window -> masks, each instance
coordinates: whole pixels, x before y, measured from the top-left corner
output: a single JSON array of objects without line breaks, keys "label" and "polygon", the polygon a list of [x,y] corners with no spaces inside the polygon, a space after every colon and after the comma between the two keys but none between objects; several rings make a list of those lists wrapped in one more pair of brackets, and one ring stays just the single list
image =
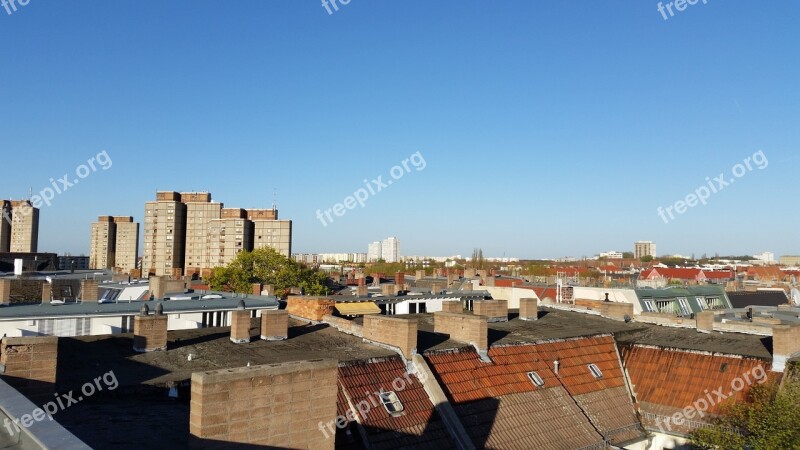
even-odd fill
[{"label": "window", "polygon": [[395,392],[383,392],[383,390],[380,394],[380,398],[383,405],[389,414],[393,417],[398,417],[404,415],[404,407]]},{"label": "window", "polygon": [[682,315],[687,316],[691,314],[692,312],[687,299],[688,298],[680,297],[678,298],[677,298],[680,309],[680,311]]},{"label": "window", "polygon": [[697,302],[701,309],[706,310],[704,309],[708,309],[708,304],[705,298],[706,297],[698,296],[696,297],[697,301]]},{"label": "window", "polygon": [[644,302],[646,312],[654,312],[655,310],[655,308],[652,299],[645,299]]},{"label": "window", "polygon": [[528,377],[535,386],[540,388],[544,386],[544,381],[537,372],[528,372],[527,375]]},{"label": "window", "polygon": [[595,378],[599,379],[603,377],[602,371],[594,364],[590,364],[589,363],[588,368],[591,373]]}]

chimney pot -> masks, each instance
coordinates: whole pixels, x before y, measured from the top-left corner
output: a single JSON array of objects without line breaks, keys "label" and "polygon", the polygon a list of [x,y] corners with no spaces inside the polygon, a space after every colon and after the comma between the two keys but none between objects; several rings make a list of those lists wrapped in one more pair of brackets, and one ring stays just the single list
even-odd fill
[{"label": "chimney pot", "polygon": [[155,310],[155,314],[158,315],[163,315],[164,313],[163,309],[163,305],[164,304],[160,303],[156,306]]},{"label": "chimney pot", "polygon": [[237,309],[241,311],[244,310],[246,310],[246,305],[243,299],[241,300],[240,300],[237,306]]},{"label": "chimney pot", "polygon": [[140,310],[140,315],[143,316],[148,316],[149,314],[149,309],[147,305],[145,304],[144,306],[143,304]]}]

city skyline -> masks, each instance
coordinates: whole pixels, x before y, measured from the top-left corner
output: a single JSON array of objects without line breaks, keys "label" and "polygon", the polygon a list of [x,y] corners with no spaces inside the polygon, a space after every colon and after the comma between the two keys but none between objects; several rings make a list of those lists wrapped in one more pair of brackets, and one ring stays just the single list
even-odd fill
[{"label": "city skyline", "polygon": [[[217,11],[180,1],[162,5],[157,19],[134,5],[31,4],[4,18],[0,35],[13,44],[0,49],[3,60],[17,61],[6,69],[15,86],[3,94],[0,148],[6,149],[4,197],[21,198],[57,190],[41,208],[40,251],[88,253],[86,229],[98,215],[134,215],[156,190],[209,191],[240,207],[270,206],[275,198],[284,216],[294,220],[295,253],[360,250],[364,236],[401,236],[408,254],[467,254],[477,246],[490,255],[528,258],[591,255],[613,248],[627,251],[634,240],[651,239],[666,253],[743,254],[770,250],[780,254],[800,254],[791,181],[796,164],[799,64],[783,56],[798,53],[792,18],[799,6],[716,4],[688,10],[665,21],[651,4],[638,4],[620,8],[585,8],[570,4],[472,4],[459,7],[422,3],[348,5],[330,17],[320,6],[295,3],[243,4],[220,17]],[[17,37],[62,30],[63,39],[46,43]],[[138,24],[182,23],[178,28],[163,27],[157,39]],[[476,28],[486,30],[486,39],[463,46]],[[104,17],[103,40],[92,24],[98,15]],[[403,36],[403,44],[382,45],[389,36]],[[338,35],[347,45],[318,45]],[[113,165],[89,164],[103,153]],[[348,81],[320,83],[320,61],[327,70],[323,79]],[[82,54],[64,58],[73,48],[86,48]],[[424,166],[410,164],[416,154],[425,159]],[[680,36],[692,36],[693,46],[682,45]],[[600,22],[608,32],[599,35],[593,31]],[[316,212],[328,213],[323,226]]]}]

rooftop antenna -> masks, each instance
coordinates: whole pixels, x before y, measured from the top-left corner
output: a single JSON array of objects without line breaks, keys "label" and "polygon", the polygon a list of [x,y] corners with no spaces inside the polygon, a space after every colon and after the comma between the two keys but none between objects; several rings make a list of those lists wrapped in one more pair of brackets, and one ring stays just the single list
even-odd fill
[{"label": "rooftop antenna", "polygon": [[273,202],[272,209],[275,210],[277,209],[277,190],[275,187],[273,190]]}]

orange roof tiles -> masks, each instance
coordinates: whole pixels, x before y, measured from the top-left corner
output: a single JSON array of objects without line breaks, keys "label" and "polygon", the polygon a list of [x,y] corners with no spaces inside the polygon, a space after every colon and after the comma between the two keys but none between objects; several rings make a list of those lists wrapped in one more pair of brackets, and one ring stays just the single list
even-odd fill
[{"label": "orange roof tiles", "polygon": [[[769,372],[769,363],[759,360],[729,356],[702,354],[694,352],[634,346],[622,348],[622,359],[629,374],[634,393],[644,412],[657,413],[653,411],[647,411],[647,403],[681,409],[691,406],[700,399],[707,399],[709,394],[718,391],[739,401],[747,391],[747,387],[740,392],[734,392],[732,385],[735,379],[745,380],[748,376],[752,384],[757,383],[756,376],[763,372],[771,378],[781,376]],[[708,414],[718,414],[720,410],[716,395],[712,395],[715,401],[713,405],[709,405]]]},{"label": "orange roof tiles", "polygon": [[[407,443],[403,445],[418,447],[424,445],[430,445],[439,448],[452,448],[453,445],[441,421],[422,384],[416,376],[407,374],[404,362],[399,358],[390,358],[382,361],[372,362],[362,361],[339,368],[340,393],[339,400],[339,414],[350,409],[346,397],[350,397],[350,404],[357,409],[357,405],[366,403],[370,408],[365,413],[355,410],[366,430],[370,441],[374,448],[396,448],[398,439]],[[404,407],[404,414],[398,417],[392,417],[381,403],[377,395],[381,390],[395,392]]]}]

